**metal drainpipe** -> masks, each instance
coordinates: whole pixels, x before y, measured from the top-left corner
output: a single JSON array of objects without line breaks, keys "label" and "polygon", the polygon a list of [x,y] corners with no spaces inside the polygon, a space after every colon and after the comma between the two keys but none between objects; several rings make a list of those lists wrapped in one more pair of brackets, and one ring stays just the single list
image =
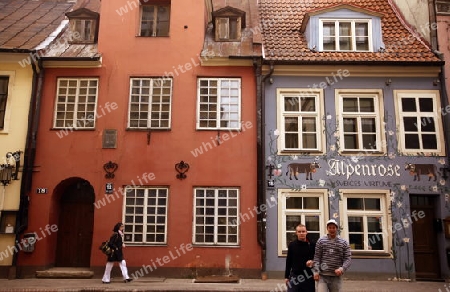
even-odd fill
[{"label": "metal drainpipe", "polygon": [[[28,127],[23,159],[23,167],[20,192],[20,201],[19,210],[16,219],[16,233],[15,238],[16,246],[20,251],[20,235],[28,228],[28,214],[29,198],[28,193],[31,191],[33,166],[34,165],[36,148],[36,140],[40,114],[40,103],[42,92],[42,88],[44,76],[44,70],[41,59],[39,59],[38,64],[39,72],[34,62],[31,63],[33,74],[32,90],[28,118]],[[9,275],[15,278],[19,276],[17,272],[17,265],[18,251],[13,256],[12,268],[15,271]]]},{"label": "metal drainpipe", "polygon": [[[259,57],[258,59],[254,59],[254,63],[256,79],[257,110],[257,171],[257,199],[258,207],[264,204],[266,191],[265,176],[266,169],[265,164],[265,155],[264,151],[265,147],[265,96],[264,92],[265,86],[265,82],[274,72],[273,62],[270,63],[270,70],[267,75],[262,75],[262,61]],[[260,212],[257,216],[257,236],[258,242],[261,247],[262,269],[262,273],[266,273],[266,242],[265,237],[266,221],[266,212]]]}]

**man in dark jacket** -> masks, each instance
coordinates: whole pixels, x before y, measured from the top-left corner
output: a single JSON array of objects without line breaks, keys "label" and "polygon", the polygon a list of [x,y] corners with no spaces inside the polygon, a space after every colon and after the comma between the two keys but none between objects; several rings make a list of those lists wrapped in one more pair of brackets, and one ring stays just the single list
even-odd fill
[{"label": "man in dark jacket", "polygon": [[296,226],[296,234],[297,238],[289,244],[287,256],[286,260],[285,277],[288,292],[315,292],[315,283],[312,270],[315,248],[315,244],[310,242],[307,238],[307,230],[305,225],[301,224]]}]

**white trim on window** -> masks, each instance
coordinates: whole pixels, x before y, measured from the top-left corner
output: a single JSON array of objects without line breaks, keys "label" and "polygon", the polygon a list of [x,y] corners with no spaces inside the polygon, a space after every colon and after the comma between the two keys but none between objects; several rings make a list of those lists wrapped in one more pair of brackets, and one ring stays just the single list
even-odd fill
[{"label": "white trim on window", "polygon": [[[392,220],[389,206],[391,202],[390,199],[390,190],[344,189],[339,189],[342,199],[339,203],[340,209],[340,214],[346,214],[340,218],[342,226],[340,235],[349,242],[352,251],[352,255],[359,256],[372,256],[389,257],[392,243]],[[358,237],[362,238],[359,246],[357,241],[350,238],[350,233],[354,239]],[[359,207],[354,206],[361,203]],[[348,201],[352,198],[352,202]]]},{"label": "white trim on window", "polygon": [[98,95],[98,90],[99,78],[57,78],[57,87],[55,105],[53,127],[56,129],[94,129],[96,122],[96,114]]},{"label": "white trim on window", "polygon": [[15,89],[14,87],[15,81],[15,71],[0,71],[0,76],[8,77],[8,91],[6,101],[6,105],[4,119],[4,125],[2,129],[0,129],[0,134],[8,134],[11,122],[12,107],[13,97],[13,93]]},{"label": "white trim on window", "polygon": [[292,234],[292,238],[295,238],[295,226],[301,223],[302,224],[306,225],[308,232],[308,237],[314,241],[315,241],[323,235],[326,234],[325,224],[328,216],[328,189],[308,189],[304,191],[293,191],[289,189],[278,189],[278,256],[286,256],[288,244],[288,234]]},{"label": "white trim on window", "polygon": [[394,94],[396,113],[396,120],[398,127],[399,144],[398,148],[401,153],[408,154],[416,154],[420,153],[431,154],[441,156],[445,156],[445,149],[442,119],[441,115],[443,110],[441,107],[439,90],[394,90]]},{"label": "white trim on window", "polygon": [[137,187],[127,186],[124,193],[123,210],[123,220],[125,227],[125,241],[130,244],[137,245],[156,245],[167,244],[167,221],[169,201],[169,189],[166,187]]},{"label": "white trim on window", "polygon": [[384,118],[383,94],[381,90],[369,89],[335,89],[336,105],[336,116],[338,120],[338,128],[340,140],[340,153],[353,155],[356,153],[361,153],[365,155],[376,154],[384,154],[386,151],[386,142],[384,138],[383,122]]},{"label": "white trim on window", "polygon": [[130,78],[130,92],[129,99],[128,122],[128,129],[170,129],[171,123],[172,84],[173,84],[172,78],[160,77],[156,77],[154,78]]},{"label": "white trim on window", "polygon": [[[199,187],[194,189],[194,196],[193,211],[194,219],[193,223],[192,242],[197,245],[212,246],[239,246],[240,242],[239,233],[240,218],[239,214],[240,204],[240,192],[239,188],[211,187]],[[245,214],[241,217],[245,219]]]},{"label": "white trim on window", "polygon": [[197,130],[219,130],[223,129],[230,130],[241,130],[241,78],[198,78],[197,83],[197,119],[196,126]]},{"label": "white trim on window", "polygon": [[277,104],[279,137],[279,154],[288,154],[306,152],[313,152],[318,154],[323,153],[325,140],[323,137],[323,123],[322,119],[324,110],[323,109],[324,104],[323,89],[301,88],[279,88],[277,91]]},{"label": "white trim on window", "polygon": [[[373,52],[372,19],[320,19],[319,26],[319,51],[344,51],[349,52],[353,51],[364,52]],[[350,35],[347,36],[340,32],[340,24],[350,24]],[[333,24],[334,22],[334,26],[330,26],[331,29],[329,34],[325,35],[324,23]],[[368,24],[365,29],[356,26],[361,24],[363,25]],[[364,31],[367,30],[367,34],[358,34],[357,36],[358,31]],[[327,48],[324,44],[326,38],[330,44]],[[346,43],[350,46],[347,50],[342,45]],[[347,38],[350,42],[341,42],[340,39],[344,40]],[[365,50],[362,46],[366,47]],[[332,34],[331,30],[334,30]],[[367,39],[367,42],[364,40]]]}]

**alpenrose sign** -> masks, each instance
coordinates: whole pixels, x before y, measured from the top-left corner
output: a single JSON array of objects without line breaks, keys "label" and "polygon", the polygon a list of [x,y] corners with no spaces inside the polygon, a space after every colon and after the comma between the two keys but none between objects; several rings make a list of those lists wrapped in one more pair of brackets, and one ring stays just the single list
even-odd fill
[{"label": "alpenrose sign", "polygon": [[363,164],[357,163],[353,164],[348,161],[349,160],[343,161],[335,159],[330,159],[328,162],[329,170],[325,173],[329,176],[334,176],[339,175],[346,176],[347,180],[351,176],[355,175],[360,176],[395,176],[399,177],[400,175],[399,170],[402,168],[396,164],[386,164],[388,165],[380,164]]}]

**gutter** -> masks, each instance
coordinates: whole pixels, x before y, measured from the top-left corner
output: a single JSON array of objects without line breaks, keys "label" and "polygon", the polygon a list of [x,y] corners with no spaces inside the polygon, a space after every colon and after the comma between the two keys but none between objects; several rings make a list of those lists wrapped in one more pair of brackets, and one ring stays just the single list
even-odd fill
[{"label": "gutter", "polygon": [[[33,74],[32,91],[30,100],[30,104],[28,118],[26,142],[24,152],[22,177],[21,181],[19,210],[16,219],[16,245],[20,244],[20,236],[28,227],[28,219],[29,203],[30,199],[29,194],[31,190],[33,170],[35,159],[37,133],[39,124],[41,99],[42,95],[42,89],[44,77],[44,68],[42,64],[42,60],[38,59],[37,63],[38,69],[35,63],[31,63]],[[13,254],[12,268],[15,273],[10,273],[10,277],[20,277],[17,272],[17,260],[19,253],[17,252]]]},{"label": "gutter", "polygon": [[[257,204],[260,206],[265,203],[266,193],[266,183],[265,175],[266,171],[265,158],[265,95],[265,82],[272,74],[274,70],[273,62],[270,63],[270,70],[266,75],[262,75],[262,62],[261,58],[254,58],[254,64],[256,80],[257,110]],[[262,278],[267,277],[266,272],[266,212],[260,211],[257,216],[257,237],[258,243],[261,247],[262,273]]]}]

